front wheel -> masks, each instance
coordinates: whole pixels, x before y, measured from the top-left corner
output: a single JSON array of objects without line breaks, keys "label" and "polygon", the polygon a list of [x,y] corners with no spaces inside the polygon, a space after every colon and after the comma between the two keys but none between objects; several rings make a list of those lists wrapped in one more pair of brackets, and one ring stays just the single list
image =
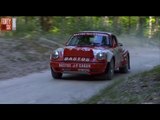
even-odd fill
[{"label": "front wheel", "polygon": [[51,67],[51,72],[52,76],[54,79],[58,79],[62,78],[62,73],[58,73],[54,72],[52,68]]},{"label": "front wheel", "polygon": [[114,63],[113,58],[108,64],[105,75],[105,78],[108,80],[112,80],[112,79],[114,75]]}]

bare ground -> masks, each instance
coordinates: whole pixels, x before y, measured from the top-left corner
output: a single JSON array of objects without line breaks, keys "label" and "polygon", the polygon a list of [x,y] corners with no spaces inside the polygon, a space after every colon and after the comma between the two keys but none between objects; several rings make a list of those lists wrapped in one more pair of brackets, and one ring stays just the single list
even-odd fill
[{"label": "bare ground", "polygon": [[59,45],[47,42],[43,42],[46,41],[42,38],[38,39],[39,40],[17,39],[8,39],[0,38],[0,79],[6,79],[23,76],[34,72],[38,72],[48,68],[49,66],[49,57],[51,50],[51,48],[54,49],[58,47]]}]

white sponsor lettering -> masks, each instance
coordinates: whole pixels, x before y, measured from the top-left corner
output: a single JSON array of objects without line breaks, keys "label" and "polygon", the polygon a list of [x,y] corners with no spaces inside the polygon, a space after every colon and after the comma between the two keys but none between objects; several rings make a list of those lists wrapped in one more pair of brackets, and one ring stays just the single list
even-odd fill
[{"label": "white sponsor lettering", "polygon": [[104,36],[108,36],[108,35],[101,33],[77,33],[79,34],[74,34],[74,36],[81,35],[93,35]]},{"label": "white sponsor lettering", "polygon": [[84,62],[85,60],[85,58],[83,58],[80,60]]},{"label": "white sponsor lettering", "polygon": [[67,67],[67,68],[71,67],[71,64],[60,63],[59,66],[60,67]]},{"label": "white sponsor lettering", "polygon": [[79,68],[90,68],[91,67],[90,64],[79,64]]},{"label": "white sponsor lettering", "polygon": [[78,68],[78,64],[74,64],[73,63],[72,68]]},{"label": "white sponsor lettering", "polygon": [[82,58],[78,57],[77,61],[80,61],[81,59]]},{"label": "white sponsor lettering", "polygon": [[64,61],[74,61],[85,62],[89,62],[90,60],[90,58],[80,57],[64,57]]},{"label": "white sponsor lettering", "polygon": [[63,63],[59,63],[59,67],[62,68],[91,68],[91,65],[89,64],[77,64],[79,63],[75,64],[69,64]]},{"label": "white sponsor lettering", "polygon": [[72,61],[72,57],[68,57],[70,58],[67,60]]},{"label": "white sponsor lettering", "polygon": [[89,62],[90,59],[88,58],[86,58],[86,62]]},{"label": "white sponsor lettering", "polygon": [[76,61],[78,59],[75,57],[74,56],[73,61]]},{"label": "white sponsor lettering", "polygon": [[66,57],[65,56],[64,61],[68,61],[68,57]]}]

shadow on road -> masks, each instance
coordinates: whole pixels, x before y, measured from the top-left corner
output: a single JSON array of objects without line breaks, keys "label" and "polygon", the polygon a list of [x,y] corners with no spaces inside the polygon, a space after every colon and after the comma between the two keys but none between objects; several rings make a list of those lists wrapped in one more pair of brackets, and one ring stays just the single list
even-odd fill
[{"label": "shadow on road", "polygon": [[[64,74],[61,80],[66,80],[71,81],[69,80],[78,81],[111,81],[106,79],[105,79],[100,75],[96,75],[92,76],[94,75],[90,76],[92,75],[80,74]],[[119,71],[115,71],[115,72],[114,76],[112,80],[113,80],[119,77],[123,77],[125,75],[129,74],[130,72],[126,74],[120,73]]]}]

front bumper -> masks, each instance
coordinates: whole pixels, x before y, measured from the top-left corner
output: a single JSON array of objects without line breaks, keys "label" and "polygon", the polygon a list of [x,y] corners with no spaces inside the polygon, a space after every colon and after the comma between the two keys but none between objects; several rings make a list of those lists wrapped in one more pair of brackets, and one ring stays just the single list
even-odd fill
[{"label": "front bumper", "polygon": [[105,72],[107,65],[107,63],[105,62],[100,62],[102,63],[98,62],[93,63],[89,62],[91,63],[86,62],[88,63],[75,62],[71,62],[55,61],[51,61],[50,63],[50,67],[55,71],[53,72],[68,73],[83,73],[91,75],[101,74]]}]

